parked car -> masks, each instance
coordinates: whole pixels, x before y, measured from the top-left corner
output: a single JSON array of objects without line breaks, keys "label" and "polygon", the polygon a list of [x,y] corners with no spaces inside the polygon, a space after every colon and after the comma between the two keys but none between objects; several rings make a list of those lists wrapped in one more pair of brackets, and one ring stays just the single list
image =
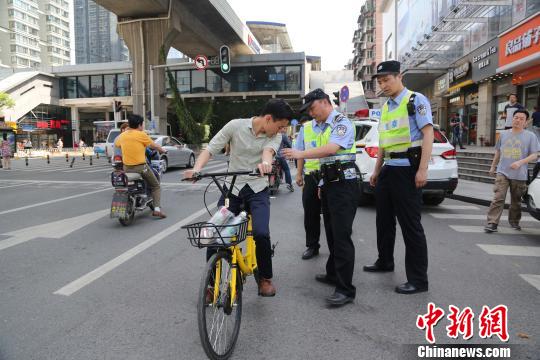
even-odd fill
[{"label": "parked car", "polygon": [[105,144],[105,153],[108,158],[112,158],[114,155],[114,142],[120,133],[120,129],[111,129],[107,137]]},{"label": "parked car", "polygon": [[527,208],[531,216],[540,221],[540,174],[529,184],[528,188],[527,193],[524,199],[527,205]]},{"label": "parked car", "polygon": [[[423,203],[427,205],[437,205],[443,202],[447,194],[451,194],[456,189],[458,181],[458,168],[455,149],[444,135],[439,130],[437,126],[434,127],[434,141],[432,153],[428,169],[428,181],[422,192]],[[357,169],[359,173],[359,189],[358,202],[360,206],[368,204],[372,199],[374,188],[369,184],[369,180],[374,170],[379,147],[378,120],[374,119],[367,119],[354,122],[356,129],[356,145],[357,149],[356,160]]]},{"label": "parked car", "polygon": [[106,143],[94,143],[93,148],[94,155],[95,154],[105,155],[106,153]]},{"label": "parked car", "polygon": [[163,167],[163,173],[170,167],[178,167],[178,166],[190,168],[194,166],[195,162],[195,155],[193,151],[187,147],[187,145],[182,143],[176,138],[164,135],[150,135],[153,141],[164,148],[168,152],[161,155],[161,159],[164,160]]}]

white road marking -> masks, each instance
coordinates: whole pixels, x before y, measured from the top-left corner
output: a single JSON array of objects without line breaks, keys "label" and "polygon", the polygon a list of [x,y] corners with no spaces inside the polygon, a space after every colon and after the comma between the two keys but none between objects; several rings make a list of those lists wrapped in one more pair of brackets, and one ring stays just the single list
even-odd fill
[{"label": "white road marking", "polygon": [[16,185],[0,186],[0,189],[2,189],[16,187],[28,185],[29,184],[14,184]]},{"label": "white road marking", "polygon": [[81,197],[97,193],[105,191],[111,191],[110,187],[105,189],[101,189],[83,193],[75,195],[65,197],[52,200],[34,204],[7,210],[0,212],[0,215],[2,215],[19,211],[44,205],[55,203],[80,197]]},{"label": "white road marking", "polygon": [[[458,214],[438,213],[429,213],[429,215],[435,218],[440,219],[463,220],[485,220],[487,215],[479,214]],[[522,216],[521,221],[528,222],[536,222],[539,221],[530,216]],[[506,215],[501,216],[501,220],[506,221],[508,220],[508,216]]]},{"label": "white road marking", "polygon": [[536,247],[530,246],[516,246],[506,245],[484,244],[476,244],[486,252],[491,255],[496,255],[519,256],[525,256],[540,257],[540,246]]},{"label": "white road marking", "polygon": [[540,291],[540,275],[526,274],[519,274],[520,278],[521,277],[530,284]]},{"label": "white road marking", "polygon": [[93,222],[109,213],[110,209],[105,209],[74,217],[53,222],[42,224],[3,234],[4,235],[10,236],[10,238],[0,241],[0,251],[19,244],[38,238],[49,238],[60,239],[81,228]]},{"label": "white road marking", "polygon": [[[180,229],[183,225],[187,224],[202,215],[206,213],[206,209],[200,209],[200,210],[174,224],[136,246],[85,275],[54,292],[54,294],[59,295],[69,296],[98,279],[122,264],[165,238]],[[215,202],[209,205],[209,208],[213,208],[218,204]]]},{"label": "white road marking", "polygon": [[443,205],[439,205],[438,208],[450,210],[478,210],[480,209],[476,206],[468,205],[459,205],[441,204]]},{"label": "white road marking", "polygon": [[[511,228],[502,227],[498,226],[498,232],[494,234],[517,235],[540,235],[540,229],[536,228],[527,228],[523,227],[521,231],[518,231]],[[449,225],[449,227],[458,232],[465,233],[484,233],[484,226],[473,226],[453,225]]]}]

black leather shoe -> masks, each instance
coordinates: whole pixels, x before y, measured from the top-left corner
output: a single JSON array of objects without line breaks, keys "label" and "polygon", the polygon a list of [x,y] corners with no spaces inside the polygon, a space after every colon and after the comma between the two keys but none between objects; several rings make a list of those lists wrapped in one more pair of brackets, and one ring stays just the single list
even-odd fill
[{"label": "black leather shoe", "polygon": [[408,282],[403,284],[396,287],[395,290],[397,293],[404,294],[411,294],[428,291],[428,286],[420,287],[418,287]]},{"label": "black leather shoe", "polygon": [[303,261],[304,260],[307,260],[319,255],[319,249],[317,248],[307,248],[304,252],[302,256]]},{"label": "black leather shoe", "polygon": [[336,281],[334,278],[330,277],[327,276],[329,275],[323,274],[318,274],[315,276],[315,280],[322,283],[329,285],[335,286],[336,285]]},{"label": "black leather shoe", "polygon": [[380,266],[376,261],[376,263],[372,265],[368,265],[363,267],[363,271],[368,272],[393,272],[394,270],[394,265]]},{"label": "black leather shoe", "polygon": [[352,302],[353,302],[355,298],[347,296],[338,292],[334,292],[333,294],[326,298],[326,300],[327,304],[333,307],[339,307]]}]

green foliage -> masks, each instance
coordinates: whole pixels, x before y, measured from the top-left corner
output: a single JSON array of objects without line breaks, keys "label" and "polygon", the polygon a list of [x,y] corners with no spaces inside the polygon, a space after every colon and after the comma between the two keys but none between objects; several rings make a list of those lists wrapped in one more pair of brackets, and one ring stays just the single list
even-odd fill
[{"label": "green foliage", "polygon": [[11,108],[15,106],[15,103],[8,93],[0,92],[0,111],[4,109],[5,108]]}]

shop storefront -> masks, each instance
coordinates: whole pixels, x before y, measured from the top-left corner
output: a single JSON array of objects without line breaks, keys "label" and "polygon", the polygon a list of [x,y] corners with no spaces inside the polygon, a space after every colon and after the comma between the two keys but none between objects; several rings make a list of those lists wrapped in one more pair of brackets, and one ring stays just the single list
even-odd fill
[{"label": "shop storefront", "polygon": [[497,71],[502,72],[513,72],[512,84],[518,87],[518,97],[521,103],[532,113],[534,107],[540,105],[540,12],[513,27],[499,36],[499,45],[501,50],[499,53],[499,66]]},{"label": "shop storefront", "polygon": [[33,149],[48,149],[54,147],[59,139],[62,138],[65,147],[70,147],[72,143],[72,136],[70,114],[70,109],[58,106],[42,104],[29,113],[18,122],[17,137],[18,146],[22,148],[24,142],[30,141]]}]

